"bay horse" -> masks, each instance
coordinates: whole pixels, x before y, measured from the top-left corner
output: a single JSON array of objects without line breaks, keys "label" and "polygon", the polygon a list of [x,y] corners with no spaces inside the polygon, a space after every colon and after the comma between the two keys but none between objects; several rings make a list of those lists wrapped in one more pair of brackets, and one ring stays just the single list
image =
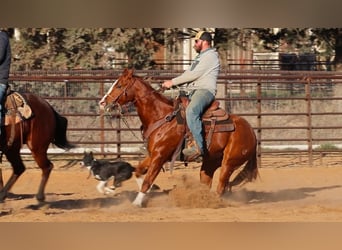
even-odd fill
[{"label": "bay horse", "polygon": [[[148,154],[138,165],[135,173],[137,182],[140,189],[133,203],[135,205],[141,207],[145,201],[146,194],[149,190],[162,168],[163,164],[170,160],[177,149],[184,139],[185,135],[185,129],[180,129],[176,120],[172,115],[175,110],[172,100],[153,88],[139,76],[134,75],[132,69],[125,69],[122,73],[99,102],[100,108],[106,111],[113,110],[123,110],[124,106],[130,103],[134,103],[138,115],[142,123],[143,133],[148,136],[147,146]],[[216,193],[221,197],[228,188],[230,191],[232,186],[240,184],[242,182],[252,181],[257,178],[258,172],[256,154],[257,141],[254,131],[248,122],[244,118],[231,114],[230,118],[235,126],[235,130],[228,132],[223,132],[213,133],[210,146],[207,153],[203,156],[202,164],[200,170],[200,182],[206,184],[211,188],[214,172],[221,167]],[[243,168],[236,176],[232,182],[229,182],[232,173],[245,163]]]},{"label": "bay horse", "polygon": [[[8,112],[13,114],[6,114],[5,122],[2,127],[0,148],[2,152],[6,157],[12,167],[13,172],[4,186],[3,183],[2,172],[0,167],[0,202],[4,202],[7,196],[9,191],[25,170],[25,166],[20,155],[20,150],[25,143],[29,148],[36,163],[42,171],[42,176],[38,191],[35,198],[40,202],[45,201],[45,188],[49,178],[53,165],[47,157],[47,151],[51,142],[58,147],[67,150],[75,147],[68,142],[66,135],[68,120],[56,112],[54,108],[44,99],[36,95],[29,93],[24,93],[20,95],[26,105],[23,107],[30,107],[31,112],[31,116],[26,119],[18,120],[16,104],[11,107],[7,107]],[[9,103],[14,103],[15,99],[11,99]],[[7,101],[11,98],[8,94]],[[13,120],[6,122],[6,120]]]}]

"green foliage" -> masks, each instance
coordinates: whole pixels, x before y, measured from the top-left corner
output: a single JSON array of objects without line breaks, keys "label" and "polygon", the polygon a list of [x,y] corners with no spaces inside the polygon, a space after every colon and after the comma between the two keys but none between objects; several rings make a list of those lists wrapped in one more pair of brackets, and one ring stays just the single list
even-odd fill
[{"label": "green foliage", "polygon": [[335,150],[339,149],[336,145],[329,143],[325,143],[327,144],[323,144],[316,148],[316,150],[325,150],[323,151],[331,150]]},{"label": "green foliage", "polygon": [[54,28],[40,29],[22,28],[16,30],[20,37],[13,36],[11,43],[15,60],[13,60],[12,65],[13,70],[50,70],[57,69],[61,70],[74,69],[92,69],[96,68],[107,69],[111,69],[116,58],[117,52],[121,52],[123,56],[122,60],[127,58],[128,64],[121,65],[124,67],[133,67],[137,69],[147,68],[151,63],[153,54],[158,48],[154,43],[154,37],[151,29],[132,29],[108,28],[94,29],[84,28],[74,29]]},{"label": "green foliage", "polygon": [[311,53],[325,57],[327,61],[333,60],[334,64],[337,65],[342,63],[342,28],[332,28],[328,29],[324,28],[265,28],[243,29],[232,28],[228,29],[218,28],[215,32],[215,44],[217,48],[222,51],[226,51],[235,46],[246,49],[246,41],[251,41],[254,51],[275,52],[288,52]]},{"label": "green foliage", "polygon": [[[12,70],[56,70],[79,69],[107,69],[123,67],[132,67],[138,69],[152,69],[154,64],[153,56],[163,45],[168,53],[165,59],[168,61],[175,57],[168,55],[182,55],[181,42],[194,36],[198,29],[186,28],[181,29],[176,28],[78,28],[11,28],[11,41],[13,57]],[[254,51],[298,51],[303,54],[308,52],[322,55],[338,64],[342,62],[342,28],[325,29],[319,28],[281,28],[277,29],[265,28],[244,29],[236,28],[215,28],[214,46],[224,54],[232,48],[236,46],[246,50],[252,48],[246,47],[251,45]]]}]

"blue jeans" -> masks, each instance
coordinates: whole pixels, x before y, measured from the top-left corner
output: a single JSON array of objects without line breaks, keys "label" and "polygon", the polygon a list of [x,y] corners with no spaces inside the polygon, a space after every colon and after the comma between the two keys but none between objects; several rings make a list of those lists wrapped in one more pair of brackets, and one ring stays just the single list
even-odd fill
[{"label": "blue jeans", "polygon": [[190,102],[187,108],[186,109],[186,118],[187,124],[198,146],[202,151],[203,154],[204,152],[204,137],[202,133],[202,123],[201,118],[204,112],[210,105],[213,101],[214,101],[215,97],[210,91],[203,89],[199,89],[194,92],[190,97]]}]

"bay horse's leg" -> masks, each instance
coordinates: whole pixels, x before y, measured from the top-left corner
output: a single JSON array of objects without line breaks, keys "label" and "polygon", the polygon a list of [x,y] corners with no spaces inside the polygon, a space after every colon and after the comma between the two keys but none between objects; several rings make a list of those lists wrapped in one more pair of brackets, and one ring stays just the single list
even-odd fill
[{"label": "bay horse's leg", "polygon": [[10,151],[6,152],[6,157],[7,159],[10,163],[13,169],[13,170],[12,174],[7,182],[0,192],[0,202],[3,202],[7,196],[9,191],[15,183],[20,176],[25,170],[26,169],[20,156],[20,149],[21,148],[17,149],[12,148]]},{"label": "bay horse's leg", "polygon": [[0,190],[2,190],[3,186],[3,180],[2,169],[0,166]]},{"label": "bay horse's leg", "polygon": [[49,159],[47,157],[47,149],[43,149],[45,150],[36,151],[32,151],[32,155],[39,167],[41,168],[42,172],[42,176],[38,191],[36,195],[36,199],[40,202],[44,202],[45,200],[45,188],[49,178],[52,168],[53,170],[53,165]]}]

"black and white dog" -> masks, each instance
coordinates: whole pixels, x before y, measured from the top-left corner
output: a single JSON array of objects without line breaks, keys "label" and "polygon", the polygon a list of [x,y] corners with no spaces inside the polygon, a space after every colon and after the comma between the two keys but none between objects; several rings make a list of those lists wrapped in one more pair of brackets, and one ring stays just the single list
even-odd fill
[{"label": "black and white dog", "polygon": [[[106,160],[96,160],[93,156],[93,152],[84,152],[84,156],[82,162],[81,160],[80,165],[88,168],[91,175],[95,176],[95,179],[99,180],[99,184],[96,187],[99,192],[105,194],[114,193],[114,189],[117,187],[120,187],[122,182],[131,178],[135,168],[130,164],[128,162],[122,161],[111,162]],[[107,187],[107,182],[112,178],[114,178],[113,187]]]}]

